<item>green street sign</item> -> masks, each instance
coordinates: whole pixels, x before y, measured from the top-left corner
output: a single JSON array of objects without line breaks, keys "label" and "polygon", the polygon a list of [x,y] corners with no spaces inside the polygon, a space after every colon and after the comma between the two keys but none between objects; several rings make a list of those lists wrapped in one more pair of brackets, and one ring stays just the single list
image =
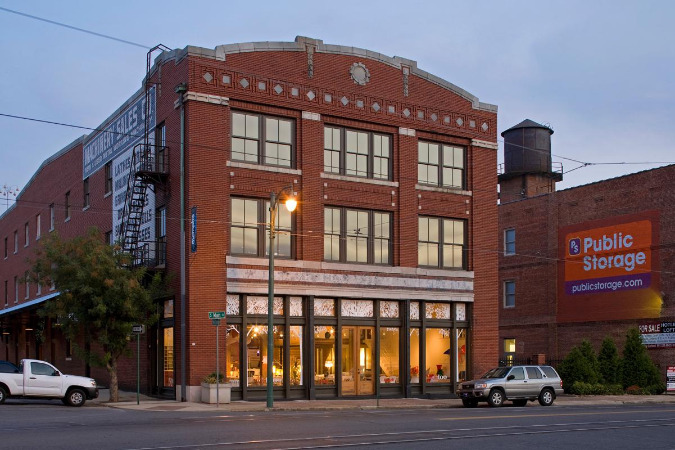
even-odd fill
[{"label": "green street sign", "polygon": [[217,311],[213,312],[210,312],[208,313],[209,319],[224,319],[225,317],[225,312],[223,311]]}]

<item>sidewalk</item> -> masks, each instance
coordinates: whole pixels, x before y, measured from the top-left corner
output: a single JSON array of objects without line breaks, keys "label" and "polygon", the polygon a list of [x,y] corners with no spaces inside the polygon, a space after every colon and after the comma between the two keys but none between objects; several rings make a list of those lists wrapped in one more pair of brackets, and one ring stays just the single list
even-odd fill
[{"label": "sidewalk", "polygon": [[[116,403],[109,403],[109,390],[101,389],[99,398],[89,402],[94,405],[133,410],[202,412],[213,411],[252,412],[267,410],[265,401],[256,402],[234,401],[228,404],[220,404],[218,408],[213,404],[185,402],[178,402],[174,400],[160,400],[140,394],[138,405],[135,392],[120,392],[120,401]],[[556,398],[553,406],[610,405],[635,404],[675,404],[675,395],[660,395],[648,396],[632,395],[610,396],[575,396],[566,394]],[[378,409],[377,399],[353,399],[347,400],[337,399],[335,400],[299,400],[291,401],[275,400],[272,411],[320,411],[354,409]],[[379,408],[386,409],[418,409],[441,408],[461,408],[462,404],[460,399],[433,399],[400,398],[396,399],[379,399]],[[528,407],[539,406],[535,403],[528,403]]]}]

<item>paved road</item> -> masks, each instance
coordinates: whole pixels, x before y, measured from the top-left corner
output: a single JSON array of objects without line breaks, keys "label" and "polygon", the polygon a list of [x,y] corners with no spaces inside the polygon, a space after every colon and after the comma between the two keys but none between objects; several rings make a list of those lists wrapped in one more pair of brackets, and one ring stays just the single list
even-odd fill
[{"label": "paved road", "polygon": [[251,412],[134,410],[93,406],[70,408],[53,401],[10,401],[0,407],[0,447],[4,449],[72,448],[121,449],[225,449],[318,448],[431,449],[456,447],[489,449],[520,448],[606,448],[619,449],[650,448],[672,448],[675,429],[675,404],[604,405],[600,406],[566,404],[545,408],[531,404],[524,408],[508,406],[500,408],[479,407],[474,409],[454,408],[408,409],[346,409],[330,411],[273,411]]}]

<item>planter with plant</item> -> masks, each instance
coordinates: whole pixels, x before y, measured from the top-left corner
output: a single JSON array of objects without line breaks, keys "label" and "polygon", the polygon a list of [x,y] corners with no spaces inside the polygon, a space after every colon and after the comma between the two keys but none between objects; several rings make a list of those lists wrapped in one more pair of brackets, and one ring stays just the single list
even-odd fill
[{"label": "planter with plant", "polygon": [[201,402],[210,404],[223,403],[230,403],[231,397],[231,383],[224,383],[224,377],[222,373],[217,374],[214,372],[202,378],[201,387]]}]

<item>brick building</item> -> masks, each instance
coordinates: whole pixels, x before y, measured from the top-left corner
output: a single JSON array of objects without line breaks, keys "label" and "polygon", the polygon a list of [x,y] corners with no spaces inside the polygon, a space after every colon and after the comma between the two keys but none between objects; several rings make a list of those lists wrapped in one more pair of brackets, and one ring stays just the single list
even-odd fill
[{"label": "brick building", "polygon": [[675,189],[666,181],[675,178],[675,165],[668,166],[601,181],[556,192],[554,184],[562,179],[562,167],[551,164],[550,128],[528,120],[502,133],[505,140],[505,164],[500,176],[500,197],[499,216],[501,253],[499,259],[500,296],[500,359],[505,361],[537,359],[557,361],[564,358],[572,347],[588,338],[598,351],[602,340],[610,335],[621,349],[628,327],[640,327],[644,341],[654,361],[664,370],[675,359],[675,316],[673,272],[675,265],[673,246],[675,238],[673,204]]},{"label": "brick building", "polygon": [[[44,163],[0,221],[5,253],[0,263],[0,279],[5,288],[0,311],[3,336],[0,357],[15,361],[28,356],[46,358],[65,370],[82,371],[56,327],[37,318],[35,310],[57,292],[23,282],[24,260],[41,235],[57,229],[62,236],[76,236],[95,224],[112,241],[128,243],[143,264],[173,275],[175,296],[159,303],[163,318],[143,338],[143,390],[194,400],[202,377],[215,371],[216,331],[207,313],[224,310],[227,317],[219,329],[221,370],[231,382],[233,399],[265,399],[268,365],[273,364],[275,398],[452,395],[456,382],[494,365],[498,360],[497,254],[473,250],[497,247],[496,148],[497,109],[456,86],[417,68],[415,61],[299,37],[293,42],[236,44],[207,49],[192,47],[160,53],[149,71],[144,86],[107,119],[96,132],[77,140]],[[298,210],[276,209],[273,361],[267,359],[268,228],[270,194],[298,198]],[[125,364],[120,384],[134,386],[133,364]]]}]

